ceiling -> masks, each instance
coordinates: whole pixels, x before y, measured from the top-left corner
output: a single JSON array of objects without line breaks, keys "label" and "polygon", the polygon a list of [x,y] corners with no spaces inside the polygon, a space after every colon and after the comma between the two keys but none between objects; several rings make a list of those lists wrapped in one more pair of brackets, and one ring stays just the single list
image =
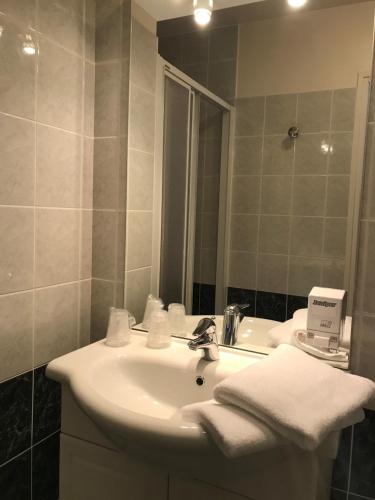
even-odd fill
[{"label": "ceiling", "polygon": [[[147,11],[152,17],[158,21],[191,15],[193,12],[193,0],[137,0],[137,3]],[[214,0],[214,10],[223,9],[248,4],[261,2],[265,0]]]}]

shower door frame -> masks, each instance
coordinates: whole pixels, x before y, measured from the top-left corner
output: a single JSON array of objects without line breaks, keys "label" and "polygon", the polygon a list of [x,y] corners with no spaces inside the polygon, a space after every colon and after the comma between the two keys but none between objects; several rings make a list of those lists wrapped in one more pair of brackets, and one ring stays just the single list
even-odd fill
[{"label": "shower door frame", "polygon": [[198,164],[199,126],[199,108],[201,95],[218,105],[223,111],[221,162],[220,181],[217,258],[216,274],[215,313],[222,314],[227,301],[226,295],[229,271],[229,244],[230,240],[229,229],[231,194],[231,183],[233,167],[234,116],[235,108],[159,56],[158,55],[157,66],[156,93],[155,169],[154,167],[153,240],[151,286],[151,292],[159,296],[160,282],[163,187],[164,136],[165,79],[170,78],[190,90],[191,105],[190,141],[187,162],[189,163],[190,185],[194,187],[189,194],[187,216],[188,235],[186,245],[186,251],[183,299],[188,314],[192,314],[192,304],[194,273],[195,231],[196,213],[196,191]]}]

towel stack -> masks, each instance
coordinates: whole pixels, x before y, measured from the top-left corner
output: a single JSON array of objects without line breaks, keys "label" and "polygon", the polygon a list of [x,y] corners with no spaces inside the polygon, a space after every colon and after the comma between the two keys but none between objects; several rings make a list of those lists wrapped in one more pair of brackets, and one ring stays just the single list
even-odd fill
[{"label": "towel stack", "polygon": [[270,356],[229,377],[217,385],[214,391],[215,400],[189,405],[183,408],[184,417],[199,422],[211,436],[218,446],[227,457],[232,458],[286,444],[293,443],[304,450],[314,450],[333,432],[362,421],[364,417],[363,407],[375,394],[375,384],[370,380],[338,370],[314,358],[292,346],[284,344],[278,347]]}]

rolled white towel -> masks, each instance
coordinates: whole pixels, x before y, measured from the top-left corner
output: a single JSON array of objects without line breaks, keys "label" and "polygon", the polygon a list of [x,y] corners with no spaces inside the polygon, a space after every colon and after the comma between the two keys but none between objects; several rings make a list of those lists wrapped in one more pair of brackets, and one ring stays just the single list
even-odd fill
[{"label": "rolled white towel", "polygon": [[247,413],[236,407],[224,404],[220,404],[214,400],[210,400],[205,402],[188,405],[182,408],[182,414],[187,420],[199,423],[207,432],[222,452],[229,458],[236,458],[247,454],[254,453],[287,444],[286,440],[267,426],[257,418]]},{"label": "rolled white towel", "polygon": [[310,450],[315,449],[330,433],[361,421],[365,417],[362,408],[375,394],[375,384],[370,380],[353,375],[334,368],[292,346],[283,344],[266,358],[229,377],[215,387],[214,396],[219,402],[231,404],[240,408],[261,420],[275,431],[302,448]]}]

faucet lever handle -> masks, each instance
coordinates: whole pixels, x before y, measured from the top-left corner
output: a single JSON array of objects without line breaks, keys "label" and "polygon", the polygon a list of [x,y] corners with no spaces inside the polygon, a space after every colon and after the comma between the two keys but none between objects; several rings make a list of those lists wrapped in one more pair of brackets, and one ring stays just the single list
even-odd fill
[{"label": "faucet lever handle", "polygon": [[215,326],[214,317],[210,317],[212,318],[202,318],[199,322],[196,328],[193,333],[193,336],[200,336],[208,333],[212,333],[208,331],[213,328],[215,329]]}]

